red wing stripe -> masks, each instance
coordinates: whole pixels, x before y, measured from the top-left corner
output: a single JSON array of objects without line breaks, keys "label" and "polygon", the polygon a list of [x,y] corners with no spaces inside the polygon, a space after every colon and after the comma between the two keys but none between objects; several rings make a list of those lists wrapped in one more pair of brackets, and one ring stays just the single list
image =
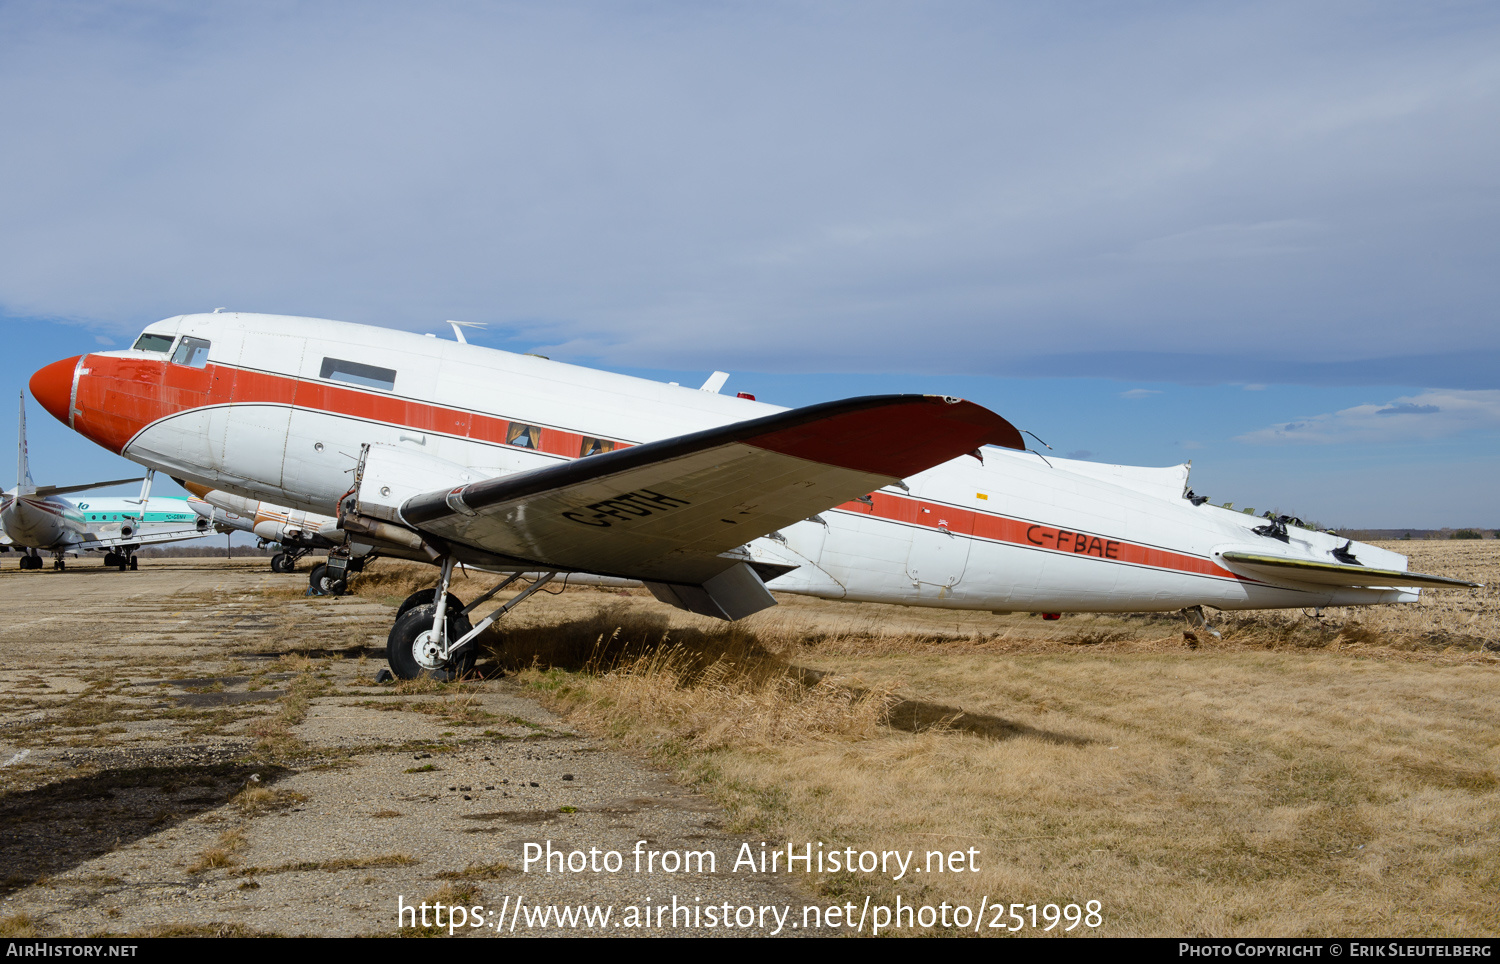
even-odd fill
[{"label": "red wing stripe", "polygon": [[954,457],[952,453],[976,450],[987,443],[1018,449],[1024,448],[1019,432],[1003,418],[972,402],[935,396],[917,396],[901,404],[847,411],[813,423],[773,431],[758,437],[746,439],[747,444],[807,460],[894,478],[904,478]]}]

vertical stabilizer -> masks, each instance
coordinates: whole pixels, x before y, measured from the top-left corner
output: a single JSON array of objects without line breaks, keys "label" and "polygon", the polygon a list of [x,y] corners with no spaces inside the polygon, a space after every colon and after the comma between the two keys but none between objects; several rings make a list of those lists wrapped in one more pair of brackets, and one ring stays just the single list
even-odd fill
[{"label": "vertical stabilizer", "polygon": [[24,401],[24,393],[20,397],[18,443],[17,492],[28,492],[34,488],[34,483],[29,470],[26,434],[26,425]]}]

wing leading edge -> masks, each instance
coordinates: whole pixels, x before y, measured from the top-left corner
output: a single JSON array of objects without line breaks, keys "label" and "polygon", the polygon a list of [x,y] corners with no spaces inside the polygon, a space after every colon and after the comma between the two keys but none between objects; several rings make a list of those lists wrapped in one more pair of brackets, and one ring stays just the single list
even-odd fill
[{"label": "wing leading edge", "polygon": [[763,535],[988,444],[1023,448],[1019,433],[1003,418],[971,402],[935,396],[875,396],[821,404],[581,459],[566,464],[427,493],[407,499],[399,509],[401,521],[425,534],[539,568],[590,572],[682,586],[702,586],[740,564],[732,551]]}]

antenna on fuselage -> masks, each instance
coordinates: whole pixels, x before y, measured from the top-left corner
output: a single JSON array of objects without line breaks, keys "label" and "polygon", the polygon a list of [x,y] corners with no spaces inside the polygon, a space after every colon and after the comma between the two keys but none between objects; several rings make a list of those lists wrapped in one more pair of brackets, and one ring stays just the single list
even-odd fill
[{"label": "antenna on fuselage", "polygon": [[462,330],[464,327],[482,329],[486,327],[486,323],[478,323],[450,320],[446,321],[453,328],[457,341],[463,344],[468,344],[467,340],[464,335]]}]

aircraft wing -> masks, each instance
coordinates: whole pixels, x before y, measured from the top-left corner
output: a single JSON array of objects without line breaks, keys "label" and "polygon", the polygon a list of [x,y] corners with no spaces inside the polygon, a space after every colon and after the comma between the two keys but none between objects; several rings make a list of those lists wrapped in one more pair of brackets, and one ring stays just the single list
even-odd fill
[{"label": "aircraft wing", "polygon": [[1359,565],[1295,559],[1273,555],[1238,551],[1224,551],[1218,555],[1235,570],[1244,570],[1262,576],[1297,582],[1346,587],[1480,588],[1480,584],[1442,576],[1395,570],[1376,569]]},{"label": "aircraft wing", "polygon": [[945,397],[908,395],[867,397],[821,404],[597,455],[560,465],[413,496],[399,507],[401,521],[425,534],[526,564],[526,568],[581,571],[672,584],[700,585],[742,561],[731,552],[759,537],[988,444],[1024,448],[1018,431],[1001,417],[973,403]]},{"label": "aircraft wing", "polygon": [[127,545],[134,546],[161,544],[200,538],[210,534],[210,530],[200,530],[192,527],[178,529],[166,529],[147,532],[137,532],[128,538],[113,534],[103,538],[92,532],[85,541],[77,544],[74,548],[94,550],[101,549],[112,549]]},{"label": "aircraft wing", "polygon": [[33,494],[38,497],[57,496],[94,489],[143,481],[141,477],[127,479],[115,480],[63,486],[35,486]]}]

